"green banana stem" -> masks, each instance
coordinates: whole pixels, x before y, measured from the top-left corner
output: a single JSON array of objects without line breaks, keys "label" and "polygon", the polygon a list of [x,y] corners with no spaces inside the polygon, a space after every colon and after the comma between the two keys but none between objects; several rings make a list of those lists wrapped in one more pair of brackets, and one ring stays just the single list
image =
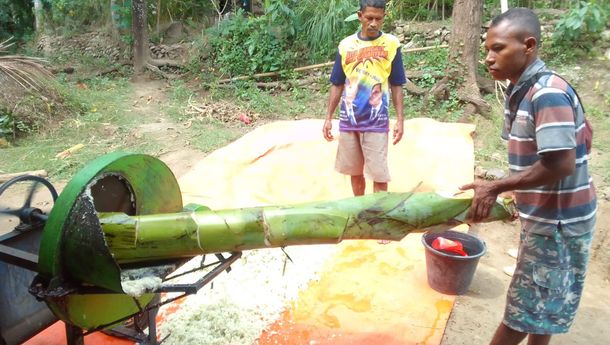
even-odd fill
[{"label": "green banana stem", "polygon": [[[333,201],[312,203],[290,206],[259,207],[213,211],[203,207],[199,210],[178,213],[136,216],[114,213],[101,213],[99,217],[107,245],[118,264],[122,263],[193,256],[202,254],[310,244],[332,244],[348,239],[382,239],[398,241],[411,232],[424,230],[430,227],[444,225],[448,227],[463,223],[472,200],[468,198],[456,198],[443,196],[436,193],[379,193]],[[485,222],[512,218],[514,212],[512,204],[499,200]]]}]

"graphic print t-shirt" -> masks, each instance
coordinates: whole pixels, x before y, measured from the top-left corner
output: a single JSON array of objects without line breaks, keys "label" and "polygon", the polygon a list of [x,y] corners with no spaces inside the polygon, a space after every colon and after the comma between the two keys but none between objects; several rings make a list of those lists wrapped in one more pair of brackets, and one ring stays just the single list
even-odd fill
[{"label": "graphic print t-shirt", "polygon": [[330,79],[334,85],[345,85],[340,104],[339,131],[387,132],[389,128],[389,120],[388,115],[390,95],[389,85],[402,85],[406,82],[400,49],[400,41],[393,35],[382,33],[378,38],[370,40],[362,39],[358,33],[342,39]]}]

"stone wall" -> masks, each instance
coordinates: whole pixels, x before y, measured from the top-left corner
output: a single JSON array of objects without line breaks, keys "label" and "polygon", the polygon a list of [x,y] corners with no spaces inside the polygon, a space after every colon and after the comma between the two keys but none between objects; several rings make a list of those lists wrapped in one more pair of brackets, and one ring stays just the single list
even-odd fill
[{"label": "stone wall", "polygon": [[[112,61],[127,61],[131,60],[131,47],[115,40],[109,34],[102,32],[92,32],[70,37],[42,35],[37,42],[37,48],[44,56],[67,57],[85,56],[96,59],[106,58]],[[184,57],[190,44],[185,43],[165,44],[153,44],[149,44],[151,57],[154,59],[163,59],[180,60]]]}]

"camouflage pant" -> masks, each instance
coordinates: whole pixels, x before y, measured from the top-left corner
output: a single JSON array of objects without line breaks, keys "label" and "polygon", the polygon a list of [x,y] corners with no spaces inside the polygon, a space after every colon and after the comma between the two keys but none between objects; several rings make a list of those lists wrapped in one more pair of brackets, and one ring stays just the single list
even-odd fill
[{"label": "camouflage pant", "polygon": [[560,228],[552,237],[530,233],[522,231],[516,269],[508,291],[506,308],[503,322],[507,327],[521,332],[535,334],[544,334],[567,333],[573,321],[580,301],[590,253],[593,231],[577,237],[563,237]]}]

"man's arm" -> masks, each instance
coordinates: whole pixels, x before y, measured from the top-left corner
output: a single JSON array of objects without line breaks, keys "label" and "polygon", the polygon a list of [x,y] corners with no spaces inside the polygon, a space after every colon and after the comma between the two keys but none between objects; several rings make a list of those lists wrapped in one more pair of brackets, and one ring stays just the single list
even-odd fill
[{"label": "man's arm", "polygon": [[394,58],[392,62],[391,72],[389,76],[389,80],[392,100],[396,113],[397,117],[396,123],[393,134],[393,145],[397,144],[402,139],[403,133],[403,126],[404,122],[403,113],[403,100],[404,96],[402,87],[407,81],[405,74],[400,47],[398,47]]},{"label": "man's arm", "polygon": [[552,184],[573,173],[575,169],[576,154],[574,149],[569,150],[553,151],[542,154],[542,158],[525,171],[500,180],[490,181],[479,180],[461,187],[462,190],[473,189],[475,193],[472,202],[468,218],[474,222],[480,221],[488,216],[497,197],[501,193],[508,191],[533,188],[539,186]]},{"label": "man's arm", "polygon": [[344,84],[338,85],[333,84],[330,89],[330,93],[329,98],[327,109],[326,119],[323,126],[323,132],[324,138],[328,141],[332,141],[333,137],[331,133],[332,125],[332,120],[334,116],[335,111],[341,99],[341,96],[343,92]]},{"label": "man's arm", "polygon": [[397,144],[402,138],[404,129],[403,128],[404,123],[403,108],[403,100],[404,96],[403,92],[402,85],[391,85],[391,95],[393,104],[396,112],[397,118],[396,123],[393,134],[393,145]]}]

